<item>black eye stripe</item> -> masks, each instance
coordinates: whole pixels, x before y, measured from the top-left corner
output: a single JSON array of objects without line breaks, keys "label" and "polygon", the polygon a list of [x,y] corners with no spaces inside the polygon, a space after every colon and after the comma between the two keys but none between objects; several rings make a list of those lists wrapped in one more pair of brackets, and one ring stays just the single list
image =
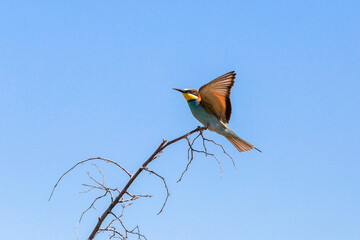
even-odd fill
[{"label": "black eye stripe", "polygon": [[192,90],[188,90],[188,94],[189,93],[195,96],[198,96],[197,92],[196,92]]}]

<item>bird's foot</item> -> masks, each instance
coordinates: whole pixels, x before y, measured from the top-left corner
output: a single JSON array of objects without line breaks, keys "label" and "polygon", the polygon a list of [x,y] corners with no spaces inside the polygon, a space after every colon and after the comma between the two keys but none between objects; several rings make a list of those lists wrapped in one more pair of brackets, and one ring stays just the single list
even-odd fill
[{"label": "bird's foot", "polygon": [[197,127],[200,128],[203,132],[203,130],[207,130],[209,125],[208,124],[203,126],[202,127],[200,126]]}]

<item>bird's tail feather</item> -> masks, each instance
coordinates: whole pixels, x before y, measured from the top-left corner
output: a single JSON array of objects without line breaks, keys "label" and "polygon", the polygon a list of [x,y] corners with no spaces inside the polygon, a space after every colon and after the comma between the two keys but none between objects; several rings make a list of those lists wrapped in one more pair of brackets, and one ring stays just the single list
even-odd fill
[{"label": "bird's tail feather", "polygon": [[262,152],[252,144],[248,142],[241,138],[236,134],[229,128],[225,125],[225,126],[230,134],[228,135],[224,135],[235,147],[239,152],[243,152],[248,151],[254,149],[255,149],[260,152]]},{"label": "bird's tail feather", "polygon": [[251,150],[256,147],[253,145],[240,138],[233,137],[229,136],[226,136],[226,137],[236,148],[239,152],[243,152]]}]

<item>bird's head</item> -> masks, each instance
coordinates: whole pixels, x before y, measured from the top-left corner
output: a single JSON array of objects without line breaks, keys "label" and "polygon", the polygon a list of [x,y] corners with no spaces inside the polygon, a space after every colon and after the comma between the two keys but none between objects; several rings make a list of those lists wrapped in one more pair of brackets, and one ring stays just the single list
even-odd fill
[{"label": "bird's head", "polygon": [[197,90],[189,88],[183,89],[173,88],[173,89],[178,91],[182,93],[184,97],[187,101],[195,100],[200,101],[201,98],[199,92]]}]

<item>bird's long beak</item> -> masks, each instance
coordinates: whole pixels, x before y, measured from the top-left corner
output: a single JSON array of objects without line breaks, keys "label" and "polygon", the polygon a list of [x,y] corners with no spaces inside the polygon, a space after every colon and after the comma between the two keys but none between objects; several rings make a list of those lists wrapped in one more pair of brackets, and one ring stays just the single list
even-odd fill
[{"label": "bird's long beak", "polygon": [[176,90],[182,93],[184,93],[184,90],[176,88],[173,88],[173,90]]}]

